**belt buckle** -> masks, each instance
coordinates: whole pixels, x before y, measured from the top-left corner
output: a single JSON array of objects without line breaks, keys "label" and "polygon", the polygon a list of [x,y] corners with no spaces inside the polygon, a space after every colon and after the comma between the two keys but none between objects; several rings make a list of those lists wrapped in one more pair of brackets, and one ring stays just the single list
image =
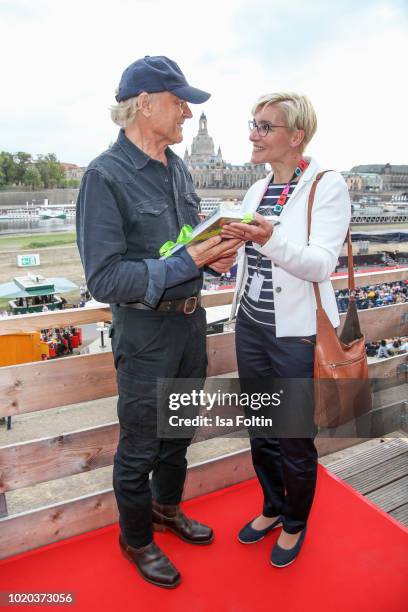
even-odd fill
[{"label": "belt buckle", "polygon": [[[184,314],[189,315],[194,313],[197,307],[198,303],[198,298],[197,296],[193,296],[191,297],[190,297],[185,300],[183,310]],[[190,304],[192,304],[192,305],[190,309]]]}]

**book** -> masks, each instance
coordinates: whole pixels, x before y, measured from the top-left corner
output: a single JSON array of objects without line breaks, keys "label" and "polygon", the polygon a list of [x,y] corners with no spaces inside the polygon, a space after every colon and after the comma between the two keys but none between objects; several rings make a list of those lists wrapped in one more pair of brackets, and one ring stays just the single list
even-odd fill
[{"label": "book", "polygon": [[178,242],[168,249],[162,258],[165,258],[175,253],[180,249],[187,244],[194,244],[208,239],[220,233],[224,224],[234,221],[250,223],[252,221],[253,215],[244,212],[241,204],[230,202],[223,202],[218,207],[196,226],[188,233],[188,239],[183,239],[182,243],[178,238]]},{"label": "book", "polygon": [[[243,222],[249,224],[257,224],[253,214],[244,212],[241,204],[230,202],[222,202],[219,206],[194,228],[184,225],[176,242],[169,241],[162,245],[160,251],[161,259],[167,258],[175,253],[184,246],[204,241],[220,233],[224,225],[231,222]],[[280,225],[277,215],[264,217],[266,220],[274,225]]]}]

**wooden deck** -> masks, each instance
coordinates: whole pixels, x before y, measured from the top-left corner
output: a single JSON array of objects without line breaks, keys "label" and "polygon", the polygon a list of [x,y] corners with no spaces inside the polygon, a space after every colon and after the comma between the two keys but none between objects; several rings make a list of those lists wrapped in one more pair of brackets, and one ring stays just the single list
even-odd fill
[{"label": "wooden deck", "polygon": [[[96,402],[98,409],[117,395],[116,379],[111,353],[103,353],[67,357],[62,360],[27,363],[0,368],[0,417],[27,417],[28,432],[26,436],[18,439],[7,438],[0,441],[0,558],[8,557],[107,525],[117,521],[117,510],[111,483],[112,462],[118,431],[115,411],[108,410],[111,418],[98,418],[94,423],[88,413],[89,403]],[[383,442],[367,441],[357,452],[367,452],[376,444],[387,448],[392,438],[402,438],[395,445],[402,446],[395,455],[377,458],[377,463],[368,460],[363,468],[360,459],[344,461],[358,453],[331,455],[331,461],[325,461],[323,465],[343,461],[331,467],[344,479],[355,478],[357,489],[363,479],[364,494],[399,520],[407,521],[408,499],[406,495],[408,471],[405,467],[407,446],[402,433],[398,436],[389,433],[407,427],[405,403],[408,392],[403,395],[407,381],[408,353],[369,364],[369,377],[375,380],[372,436],[389,436]],[[250,453],[247,448],[230,446],[238,440],[228,440],[228,448],[211,438],[193,446],[186,489],[186,499],[214,491],[248,479],[254,476]],[[111,320],[110,308],[96,307],[12,317],[0,321],[0,336],[17,332],[39,330],[46,327],[74,326]],[[367,341],[408,335],[408,302],[360,312],[360,322]],[[234,332],[229,331],[207,337],[209,388],[230,390],[230,373],[236,370]],[[320,457],[325,460],[328,454],[349,447],[357,448],[362,440],[346,428],[339,437],[322,436],[317,442]],[[408,278],[408,268],[361,275],[355,280],[363,285]],[[50,430],[41,427],[36,415],[52,418],[50,412],[60,410],[69,418],[74,410],[78,418],[53,424]],[[211,292],[205,296],[205,307],[231,304],[232,293]],[[338,276],[333,283],[338,288],[346,280]],[[86,492],[78,486],[80,479],[83,486],[93,485]],[[380,471],[367,472],[378,465]],[[39,496],[37,487],[42,488],[43,497]],[[82,421],[77,411],[84,413]],[[385,463],[393,460],[390,467]]]},{"label": "wooden deck", "polygon": [[348,449],[346,456],[331,463],[325,463],[327,468],[397,520],[408,527],[408,438],[406,433],[400,431],[395,433],[400,437],[381,438],[360,444],[352,449]]}]

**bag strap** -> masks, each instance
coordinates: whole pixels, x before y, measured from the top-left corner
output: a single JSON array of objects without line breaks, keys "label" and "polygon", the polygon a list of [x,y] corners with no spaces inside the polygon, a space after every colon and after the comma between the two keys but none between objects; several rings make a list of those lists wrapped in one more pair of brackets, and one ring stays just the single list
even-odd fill
[{"label": "bag strap", "polygon": [[[355,300],[355,281],[354,274],[353,255],[350,228],[349,228],[347,233],[348,255],[348,283],[349,295],[351,300]],[[331,172],[333,170],[326,170],[317,174],[312,186],[309,196],[307,221],[308,225],[308,243],[310,238],[312,211],[314,202],[316,189],[318,184],[321,179],[327,172]],[[313,282],[313,286],[316,300],[317,308],[322,310],[322,305],[319,286],[317,282]]]}]

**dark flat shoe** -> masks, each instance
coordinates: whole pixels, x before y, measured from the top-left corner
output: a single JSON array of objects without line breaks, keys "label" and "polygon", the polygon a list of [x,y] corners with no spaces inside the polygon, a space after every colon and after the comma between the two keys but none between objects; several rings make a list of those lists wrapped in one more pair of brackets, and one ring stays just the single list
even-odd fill
[{"label": "dark flat shoe", "polygon": [[278,527],[282,526],[282,518],[279,516],[270,526],[264,529],[260,530],[254,529],[252,526],[252,522],[256,519],[253,519],[242,528],[238,535],[238,539],[241,543],[246,544],[250,544],[255,543],[263,539],[269,532]]},{"label": "dark flat shoe", "polygon": [[275,567],[283,568],[289,565],[294,562],[302,546],[305,537],[306,531],[306,526],[301,533],[295,546],[290,549],[285,549],[279,546],[277,542],[275,544],[272,550],[271,559],[271,564]]}]

